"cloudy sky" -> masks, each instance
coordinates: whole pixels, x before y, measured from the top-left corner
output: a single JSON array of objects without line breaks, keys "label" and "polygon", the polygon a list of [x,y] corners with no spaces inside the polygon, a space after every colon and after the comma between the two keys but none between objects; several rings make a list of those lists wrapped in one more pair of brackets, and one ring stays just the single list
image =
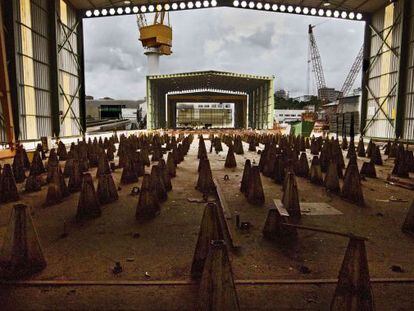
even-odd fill
[{"label": "cloudy sky", "polygon": [[[306,94],[307,84],[308,24],[319,24],[314,31],[321,55],[326,79],[328,87],[341,88],[348,72],[363,42],[363,22],[356,22],[294,15],[227,8],[216,8],[169,13],[173,30],[173,55],[161,57],[160,73],[172,73],[205,70],[219,70],[243,73],[275,76],[275,89],[286,89],[294,96]],[[141,44],[138,40],[138,32],[135,15],[85,19],[86,92],[96,98],[107,96],[118,99],[139,99],[145,96],[146,59]],[[354,87],[361,82],[359,76]]]}]

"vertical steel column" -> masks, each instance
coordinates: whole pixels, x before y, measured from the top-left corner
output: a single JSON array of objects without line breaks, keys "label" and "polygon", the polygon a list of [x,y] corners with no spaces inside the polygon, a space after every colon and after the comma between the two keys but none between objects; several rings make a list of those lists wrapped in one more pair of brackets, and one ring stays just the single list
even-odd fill
[{"label": "vertical steel column", "polygon": [[397,105],[396,109],[395,132],[396,138],[400,138],[403,137],[404,125],[404,119],[406,99],[406,93],[408,68],[409,40],[409,32],[410,28],[409,21],[411,9],[411,5],[412,0],[402,0],[400,2],[401,16],[402,20],[401,21],[400,40],[399,59],[397,93],[396,101]]},{"label": "vertical steel column", "polygon": [[79,69],[78,73],[80,86],[79,93],[79,110],[81,129],[82,135],[85,136],[86,132],[86,106],[85,91],[86,93],[85,84],[85,69],[84,46],[83,22],[82,14],[78,12],[77,17],[79,22],[77,30],[77,52],[79,56]]},{"label": "vertical steel column", "polygon": [[57,24],[58,8],[56,0],[50,0],[49,3],[49,26],[50,40],[49,44],[50,64],[50,78],[51,100],[52,133],[57,139],[60,134],[60,126],[59,89],[58,66],[58,52],[57,39],[58,35],[57,30]]},{"label": "vertical steel column", "polygon": [[11,99],[9,78],[7,66],[6,46],[5,37],[3,17],[3,6],[3,2],[0,2],[0,61],[0,95],[2,108],[3,120],[3,125],[7,138],[7,142],[12,150],[14,146],[15,138],[13,128],[12,106]]},{"label": "vertical steel column", "polygon": [[366,135],[364,130],[366,126],[367,117],[368,97],[368,92],[367,87],[369,80],[369,76],[371,49],[371,43],[372,37],[370,25],[371,23],[371,17],[368,17],[365,23],[364,39],[363,62],[362,82],[361,109],[360,119],[360,123],[361,135]]},{"label": "vertical steel column", "polygon": [[19,117],[19,105],[17,76],[17,72],[16,39],[15,35],[16,17],[16,6],[18,5],[17,1],[3,1],[4,7],[3,5],[4,11],[8,13],[4,15],[4,23],[7,33],[5,37],[6,41],[6,52],[8,63],[8,71],[10,87],[10,97],[13,104],[12,115],[14,126],[14,133],[15,139],[18,139],[20,134]]}]

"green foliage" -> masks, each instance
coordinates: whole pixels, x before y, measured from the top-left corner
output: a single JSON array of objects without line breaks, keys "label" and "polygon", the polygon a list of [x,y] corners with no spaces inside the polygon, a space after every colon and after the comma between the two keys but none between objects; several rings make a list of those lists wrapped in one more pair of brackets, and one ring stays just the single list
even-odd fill
[{"label": "green foliage", "polygon": [[321,107],[322,103],[316,96],[312,96],[310,101],[299,101],[295,100],[292,98],[286,99],[279,97],[275,96],[274,100],[275,104],[275,109],[303,109],[304,106],[311,105],[315,105],[316,110]]}]

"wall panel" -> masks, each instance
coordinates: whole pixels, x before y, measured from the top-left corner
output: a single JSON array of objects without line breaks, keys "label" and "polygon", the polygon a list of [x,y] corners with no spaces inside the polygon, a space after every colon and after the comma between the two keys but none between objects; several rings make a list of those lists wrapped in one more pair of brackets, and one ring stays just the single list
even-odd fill
[{"label": "wall panel", "polygon": [[[396,99],[397,95],[399,60],[398,53],[401,43],[401,21],[400,11],[401,9],[399,4],[392,4],[374,14],[372,18],[372,26],[375,30],[371,30],[371,54],[370,58],[371,66],[369,70],[367,107],[366,129],[365,135],[370,137],[395,138],[395,122],[397,107]],[[379,109],[379,105],[382,105],[382,109]],[[375,33],[378,32],[380,36]]]},{"label": "wall panel", "polygon": [[78,65],[79,59],[77,43],[77,27],[78,22],[76,12],[72,7],[63,0],[59,0],[59,10],[60,22],[58,26],[58,47],[59,51],[58,56],[59,80],[59,109],[61,112],[61,124],[60,136],[75,136],[81,134],[79,122],[79,85],[80,81],[79,76],[79,69]]},{"label": "wall panel", "polygon": [[51,129],[51,97],[49,75],[50,77],[50,59],[48,49],[49,41],[48,22],[49,14],[46,0],[18,0],[14,2],[14,9],[16,14],[15,27],[16,33],[17,73],[20,133],[18,139],[23,140],[37,139],[42,136],[49,136],[52,134]]}]

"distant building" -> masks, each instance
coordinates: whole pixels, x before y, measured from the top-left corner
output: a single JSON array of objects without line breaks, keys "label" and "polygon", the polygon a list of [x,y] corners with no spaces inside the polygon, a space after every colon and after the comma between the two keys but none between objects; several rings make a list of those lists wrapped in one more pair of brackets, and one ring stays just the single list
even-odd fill
[{"label": "distant building", "polygon": [[275,95],[276,98],[282,98],[286,100],[289,99],[289,92],[285,91],[287,90],[279,89],[281,90],[276,91],[274,95]]},{"label": "distant building", "polygon": [[[360,116],[361,98],[360,94],[355,96],[349,96],[341,98],[334,102],[323,106],[325,108],[326,116],[329,121],[331,133],[337,133],[340,135],[345,132],[349,137],[350,131],[351,117],[353,114],[354,122],[354,130],[355,134],[359,133],[360,129]],[[343,131],[343,124],[346,125]]]},{"label": "distant building", "polygon": [[322,88],[318,90],[318,99],[319,99],[324,103],[330,103],[335,101],[342,96],[342,93],[341,92],[336,90],[333,88]]},{"label": "distant building", "polygon": [[315,106],[314,104],[311,104],[303,106],[303,110],[313,112],[315,112]]},{"label": "distant building", "polygon": [[204,127],[227,128],[234,127],[234,103],[177,103],[177,110],[176,125],[178,128],[183,127],[188,127],[199,128]]},{"label": "distant building", "polygon": [[312,99],[312,95],[303,95],[293,98],[295,101],[304,102],[308,102]]},{"label": "distant building", "polygon": [[275,109],[274,112],[274,118],[276,122],[281,124],[286,123],[290,123],[301,120],[302,118],[302,114],[307,111],[305,110],[296,110]]},{"label": "distant building", "polygon": [[145,100],[118,100],[107,97],[100,99],[95,99],[91,96],[86,96],[86,116],[87,120],[104,120],[125,119],[129,119],[133,122],[137,123],[137,116],[138,110],[141,106],[145,106]]}]

